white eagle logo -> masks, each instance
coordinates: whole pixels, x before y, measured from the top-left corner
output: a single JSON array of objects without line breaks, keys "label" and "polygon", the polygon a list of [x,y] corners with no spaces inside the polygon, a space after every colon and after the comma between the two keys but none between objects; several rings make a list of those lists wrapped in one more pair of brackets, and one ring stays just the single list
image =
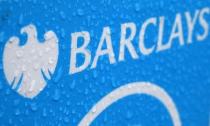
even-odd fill
[{"label": "white eagle logo", "polygon": [[39,42],[37,38],[37,32],[36,27],[32,24],[26,26],[21,29],[21,34],[26,33],[27,35],[27,42],[22,46],[19,45],[19,38],[15,36],[11,37],[7,42],[4,49],[3,60],[3,62],[4,72],[10,86],[21,95],[28,98],[33,98],[39,94],[44,88],[46,85],[46,81],[51,78],[56,66],[58,58],[58,39],[56,35],[53,31],[50,31],[46,32],[44,36],[45,42]]}]

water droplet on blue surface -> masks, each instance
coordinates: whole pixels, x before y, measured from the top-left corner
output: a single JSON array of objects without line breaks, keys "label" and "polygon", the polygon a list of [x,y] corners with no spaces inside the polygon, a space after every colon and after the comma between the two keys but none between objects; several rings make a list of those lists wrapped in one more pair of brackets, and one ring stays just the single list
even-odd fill
[{"label": "water droplet on blue surface", "polygon": [[3,85],[1,81],[0,84],[0,90],[3,89]]},{"label": "water droplet on blue surface", "polygon": [[76,84],[75,80],[71,83],[70,88],[73,89],[74,89]]},{"label": "water droplet on blue surface", "polygon": [[77,9],[77,14],[80,16],[84,15],[84,11],[81,9]]},{"label": "water droplet on blue surface", "polygon": [[54,101],[58,101],[60,97],[60,91],[59,90],[55,90],[55,92],[53,98]]},{"label": "water droplet on blue surface", "polygon": [[65,13],[62,11],[60,13],[62,19],[65,19],[66,17]]},{"label": "water droplet on blue surface", "polygon": [[20,115],[20,110],[18,109],[15,110],[15,114],[16,116]]},{"label": "water droplet on blue surface", "polygon": [[135,10],[138,11],[140,10],[140,4],[136,3],[135,6]]},{"label": "water droplet on blue surface", "polygon": [[44,108],[42,113],[43,117],[46,117],[47,115],[46,109]]},{"label": "water droplet on blue surface", "polygon": [[31,103],[31,109],[32,111],[36,111],[37,109],[37,104],[35,103]]},{"label": "water droplet on blue surface", "polygon": [[126,116],[127,119],[131,119],[133,115],[131,111],[128,110]]},{"label": "water droplet on blue surface", "polygon": [[23,15],[22,13],[19,17],[19,19],[18,23],[21,25],[23,22]]},{"label": "water droplet on blue surface", "polygon": [[2,43],[4,39],[5,34],[3,33],[5,32],[0,32],[0,43]]}]

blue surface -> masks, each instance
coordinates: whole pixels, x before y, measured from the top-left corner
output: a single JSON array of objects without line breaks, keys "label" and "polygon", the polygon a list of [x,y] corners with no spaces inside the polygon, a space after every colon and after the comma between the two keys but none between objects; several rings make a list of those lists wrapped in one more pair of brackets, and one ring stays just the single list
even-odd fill
[{"label": "blue surface", "polygon": [[[193,13],[196,9],[200,9],[206,7],[210,7],[210,1],[195,1],[191,0],[187,1],[169,0],[143,0],[139,1],[135,0],[119,0],[85,1],[81,0],[69,1],[62,1],[62,0],[50,2],[46,0],[39,1],[37,0],[23,1],[17,0],[8,2],[0,0],[0,63],[2,64],[2,60],[4,46],[9,37],[16,35],[21,37],[21,42],[25,42],[26,36],[20,35],[19,31],[22,27],[32,23],[37,26],[39,40],[43,40],[43,34],[49,30],[53,30],[57,35],[59,39],[59,53],[58,64],[51,80],[47,81],[47,87],[37,96],[33,100],[22,97],[10,88],[4,75],[2,65],[0,67],[0,125],[20,125],[24,126],[33,125],[73,125],[77,125],[84,116],[101,98],[115,89],[127,83],[139,81],[148,81],[156,84],[166,90],[174,101],[179,112],[183,126],[209,126],[210,109],[210,34],[203,42],[198,42],[194,38],[192,44],[181,46],[175,41],[171,48],[165,51],[154,53],[148,56],[141,55],[138,50],[139,59],[134,60],[127,51],[125,54],[125,61],[111,64],[106,56],[100,58],[95,69],[87,69],[79,73],[69,75],[70,47],[70,33],[86,30],[90,32],[91,36],[91,41],[88,47],[91,51],[91,55],[94,56],[100,39],[103,27],[107,26],[111,27],[113,48],[117,59],[119,54],[120,25],[126,22],[134,22],[137,27],[137,35],[141,25],[147,18],[164,16],[166,17],[165,40],[168,40],[173,22],[176,14],[188,11]],[[158,100],[150,96],[144,95],[132,95],[119,100],[108,108],[96,118],[92,125],[105,125],[109,126],[113,125],[150,126],[172,126],[172,121],[166,109]],[[148,41],[153,41],[156,35],[155,30],[150,29],[150,37],[146,37]],[[186,25],[183,25],[185,43],[187,34],[186,30]],[[139,47],[138,46],[137,36],[134,41],[135,48]],[[82,62],[83,58],[79,57],[78,61]],[[210,23],[210,16],[208,15],[208,23]],[[201,31],[198,27],[196,30]]]}]

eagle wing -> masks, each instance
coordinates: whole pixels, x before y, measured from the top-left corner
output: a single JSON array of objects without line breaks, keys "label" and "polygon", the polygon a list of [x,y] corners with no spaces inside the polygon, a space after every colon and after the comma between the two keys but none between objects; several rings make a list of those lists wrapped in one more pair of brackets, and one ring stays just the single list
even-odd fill
[{"label": "eagle wing", "polygon": [[9,83],[14,88],[18,82],[21,78],[22,72],[23,71],[25,70],[24,65],[20,65],[25,61],[20,57],[23,57],[24,53],[24,47],[20,47],[19,44],[19,38],[14,36],[15,37],[11,37],[7,42],[4,49],[3,60],[4,72]]},{"label": "eagle wing", "polygon": [[50,31],[49,31],[44,35],[45,41],[46,42],[40,43],[42,46],[40,46],[41,50],[43,50],[42,54],[40,54],[42,59],[41,62],[42,60],[42,73],[45,75],[43,75],[46,79],[50,79],[51,77],[51,75],[54,71],[55,70],[58,58],[58,41],[57,37],[54,32]]}]

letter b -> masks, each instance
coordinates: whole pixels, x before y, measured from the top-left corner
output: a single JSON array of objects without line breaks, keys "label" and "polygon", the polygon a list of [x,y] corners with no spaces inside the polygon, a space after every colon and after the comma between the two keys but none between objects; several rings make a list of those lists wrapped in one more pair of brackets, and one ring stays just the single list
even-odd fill
[{"label": "letter b", "polygon": [[[90,63],[91,59],[91,54],[90,54],[88,49],[86,49],[86,48],[90,41],[90,37],[89,32],[83,31],[82,32],[78,32],[74,33],[71,34],[71,50],[70,65],[70,69],[69,73],[72,74],[83,71]],[[84,55],[84,60],[83,64],[77,67],[76,64],[77,64],[76,60],[77,62],[77,54],[79,54],[79,53]],[[84,42],[82,46],[81,47],[77,47],[78,38],[80,38],[81,36],[84,40]]]}]

